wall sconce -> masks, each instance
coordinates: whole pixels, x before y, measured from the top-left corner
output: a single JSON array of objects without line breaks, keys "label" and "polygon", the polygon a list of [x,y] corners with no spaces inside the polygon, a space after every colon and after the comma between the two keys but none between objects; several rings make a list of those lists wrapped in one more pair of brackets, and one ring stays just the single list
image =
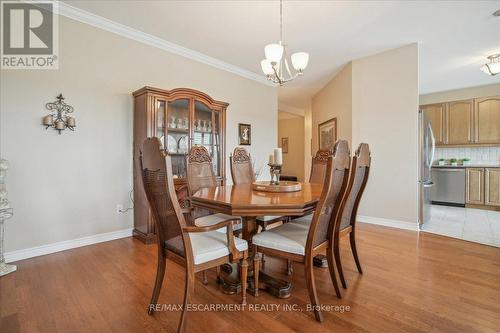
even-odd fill
[{"label": "wall sconce", "polygon": [[58,131],[60,136],[62,130],[68,128],[74,132],[76,125],[75,118],[68,115],[74,111],[73,107],[65,103],[62,94],[57,95],[57,101],[52,102],[45,105],[47,110],[51,111],[51,113],[43,118],[43,125],[47,128],[51,127]]}]

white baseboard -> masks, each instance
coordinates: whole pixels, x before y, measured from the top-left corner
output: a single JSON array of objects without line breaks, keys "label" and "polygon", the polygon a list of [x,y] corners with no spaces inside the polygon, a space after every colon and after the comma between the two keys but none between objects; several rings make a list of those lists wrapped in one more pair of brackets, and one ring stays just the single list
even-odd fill
[{"label": "white baseboard", "polygon": [[132,236],[132,232],[133,228],[126,229],[111,232],[94,235],[71,240],[68,240],[40,246],[19,250],[4,253],[6,262],[13,262],[34,257],[45,255],[66,250],[99,243],[113,240]]},{"label": "white baseboard", "polygon": [[419,229],[417,223],[388,219],[375,217],[357,215],[357,221],[359,222],[378,225],[402,229],[415,231],[419,231]]}]

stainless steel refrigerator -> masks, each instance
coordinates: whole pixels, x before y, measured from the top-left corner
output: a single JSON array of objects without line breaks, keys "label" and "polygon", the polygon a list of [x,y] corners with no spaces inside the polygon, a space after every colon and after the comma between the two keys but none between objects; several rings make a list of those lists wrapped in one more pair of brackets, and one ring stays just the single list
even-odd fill
[{"label": "stainless steel refrigerator", "polygon": [[434,161],[435,145],[435,140],[430,120],[423,110],[419,110],[419,115],[418,119],[419,127],[419,204],[419,224],[420,228],[430,219],[431,199],[431,189],[434,185],[431,170]]}]

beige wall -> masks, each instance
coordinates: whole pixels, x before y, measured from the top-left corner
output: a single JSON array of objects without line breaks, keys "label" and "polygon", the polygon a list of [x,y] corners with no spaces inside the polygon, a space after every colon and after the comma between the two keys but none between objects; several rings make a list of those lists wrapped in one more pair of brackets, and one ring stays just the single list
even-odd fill
[{"label": "beige wall", "polygon": [[495,84],[485,85],[466,88],[433,93],[429,94],[420,95],[420,104],[423,105],[427,104],[444,102],[460,100],[473,98],[480,97],[487,97],[491,96],[500,95],[500,82]]},{"label": "beige wall", "polygon": [[369,181],[358,212],[360,220],[373,221],[380,219],[406,223],[416,229],[417,217],[417,122],[418,100],[418,59],[417,44],[410,45],[353,61],[347,65],[321,90],[312,98],[313,152],[317,150],[318,145],[317,124],[336,116],[338,123],[338,139],[348,139],[353,152],[361,142],[369,143],[372,153],[372,167]]},{"label": "beige wall", "polygon": [[283,167],[282,174],[289,176],[296,176],[299,181],[304,181],[304,175],[304,117],[296,116],[287,119],[278,119],[278,147],[282,147],[282,138],[288,137],[289,145],[289,152],[283,154]]},{"label": "beige wall", "polygon": [[[10,200],[14,209],[14,217],[6,223],[5,250],[10,251],[128,228],[133,226],[133,213],[119,214],[115,212],[117,204],[130,205],[129,192],[132,188],[132,123],[133,101],[131,92],[146,85],[169,89],[179,87],[188,87],[204,91],[214,98],[230,103],[227,113],[227,148],[229,152],[237,143],[237,123],[252,123],[252,144],[249,148],[257,165],[264,165],[269,151],[277,140],[277,94],[276,89],[206,65],[160,50],[60,16],[60,70],[2,70],[0,96],[0,146],[2,157],[8,159],[11,166],[7,179]],[[40,125],[41,119],[47,112],[44,107],[45,103],[53,100],[61,92],[74,107],[77,124],[76,132],[65,131],[61,136],[53,130],[46,130]]]},{"label": "beige wall", "polygon": [[323,88],[312,98],[312,136],[313,140],[312,155],[318,150],[318,125],[323,122],[335,117],[337,118],[337,139],[347,139],[351,144],[352,132],[352,66],[350,62]]},{"label": "beige wall", "polygon": [[352,68],[352,134],[353,150],[363,141],[370,145],[372,160],[369,181],[359,209],[359,215],[417,224],[417,126],[418,100],[418,47],[416,43],[407,46],[353,61]]}]

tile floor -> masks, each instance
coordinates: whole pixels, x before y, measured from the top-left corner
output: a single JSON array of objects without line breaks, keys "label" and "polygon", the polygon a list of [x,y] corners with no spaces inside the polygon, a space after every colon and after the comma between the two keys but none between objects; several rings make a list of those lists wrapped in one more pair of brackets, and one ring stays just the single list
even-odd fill
[{"label": "tile floor", "polygon": [[433,205],[431,207],[431,217],[430,221],[422,226],[422,231],[438,234],[480,243],[500,247],[500,212],[476,209]]}]

